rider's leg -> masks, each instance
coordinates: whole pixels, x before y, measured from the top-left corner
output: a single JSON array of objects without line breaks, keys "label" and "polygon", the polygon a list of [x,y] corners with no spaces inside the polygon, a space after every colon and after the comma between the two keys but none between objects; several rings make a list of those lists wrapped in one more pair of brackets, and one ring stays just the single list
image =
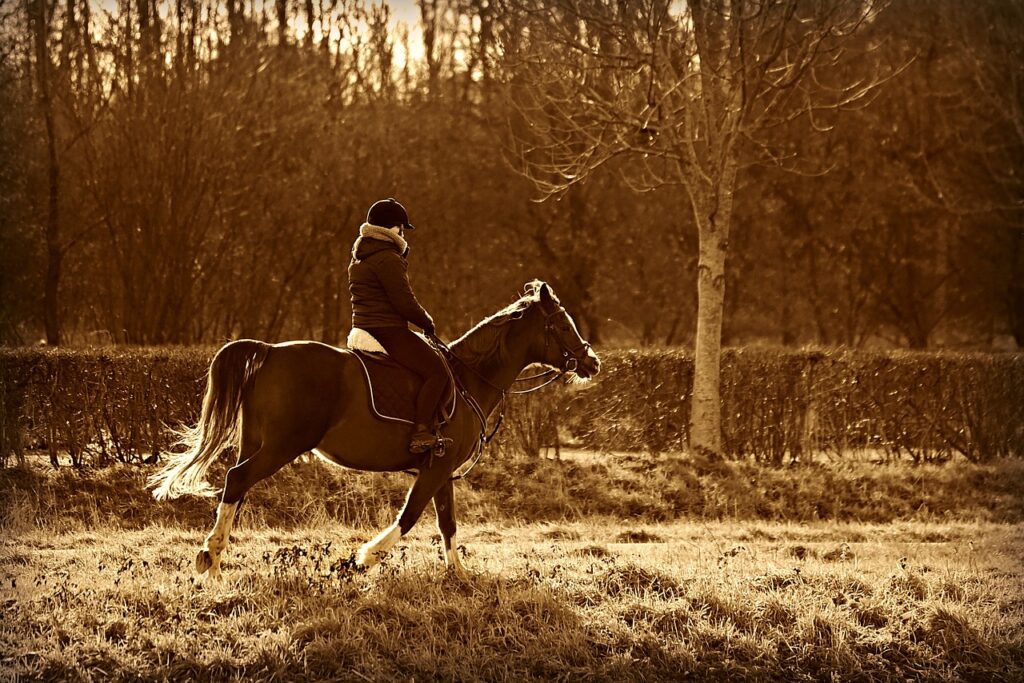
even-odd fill
[{"label": "rider's leg", "polygon": [[448,374],[443,362],[427,342],[407,328],[396,327],[394,328],[376,328],[369,331],[381,344],[394,360],[419,376],[423,382],[416,400],[415,425],[411,446],[427,450],[434,443],[433,428],[448,385]]},{"label": "rider's leg", "polygon": [[439,413],[440,405],[444,399],[448,382],[447,371],[442,367],[429,376],[425,378],[416,400],[416,423],[430,425]]}]

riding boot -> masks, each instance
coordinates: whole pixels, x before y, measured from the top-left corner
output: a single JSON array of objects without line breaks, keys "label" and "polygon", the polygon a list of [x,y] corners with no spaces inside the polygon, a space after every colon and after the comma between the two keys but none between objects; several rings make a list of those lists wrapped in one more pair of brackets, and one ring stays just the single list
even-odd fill
[{"label": "riding boot", "polygon": [[437,436],[424,424],[416,424],[410,441],[409,450],[413,453],[422,453],[432,450],[437,444]]}]

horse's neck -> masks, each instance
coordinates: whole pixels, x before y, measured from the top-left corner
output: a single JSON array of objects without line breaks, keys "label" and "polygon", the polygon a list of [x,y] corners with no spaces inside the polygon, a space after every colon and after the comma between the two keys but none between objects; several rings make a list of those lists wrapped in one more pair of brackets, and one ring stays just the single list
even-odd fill
[{"label": "horse's neck", "polygon": [[[488,415],[493,410],[504,394],[512,385],[515,379],[530,362],[527,357],[527,349],[514,344],[507,344],[505,355],[501,357],[501,345],[486,343],[490,350],[475,362],[472,370],[464,370],[458,374],[460,379]],[[486,326],[470,334],[462,344],[483,335],[497,335],[504,332],[494,326]],[[458,356],[458,344],[451,348]],[[490,342],[493,337],[485,337],[483,341]],[[519,321],[509,321],[507,325],[514,325]],[[506,334],[512,334],[513,330],[506,330]]]}]

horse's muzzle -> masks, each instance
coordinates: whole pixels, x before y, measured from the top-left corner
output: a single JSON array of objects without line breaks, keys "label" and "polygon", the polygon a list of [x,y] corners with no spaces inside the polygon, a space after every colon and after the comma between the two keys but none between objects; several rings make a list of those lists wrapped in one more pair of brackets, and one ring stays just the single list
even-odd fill
[{"label": "horse's muzzle", "polygon": [[577,362],[577,366],[574,372],[582,378],[588,379],[597,375],[600,371],[600,361],[594,352],[589,350],[587,355]]}]

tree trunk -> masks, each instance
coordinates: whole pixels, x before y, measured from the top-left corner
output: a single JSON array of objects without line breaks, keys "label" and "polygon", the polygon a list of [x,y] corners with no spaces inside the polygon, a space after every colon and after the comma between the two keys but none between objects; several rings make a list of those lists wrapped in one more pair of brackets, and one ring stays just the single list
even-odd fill
[{"label": "tree trunk", "polygon": [[29,6],[31,15],[30,20],[33,27],[39,104],[45,124],[47,147],[48,204],[45,234],[47,261],[44,289],[44,321],[47,344],[58,346],[61,342],[61,329],[59,313],[59,286],[62,256],[59,240],[59,161],[57,151],[56,131],[51,90],[49,35],[49,21],[46,0],[37,0]]},{"label": "tree trunk", "polygon": [[1011,267],[1011,278],[1007,293],[1008,315],[1011,333],[1015,340],[1018,348],[1024,348],[1024,229],[1018,229],[1013,237]]},{"label": "tree trunk", "polygon": [[59,288],[62,264],[62,254],[59,243],[59,226],[57,213],[58,185],[57,169],[55,161],[51,161],[50,180],[50,207],[46,233],[47,253],[47,266],[44,295],[45,325],[47,345],[56,346],[61,344],[61,327],[59,307]]},{"label": "tree trunk", "polygon": [[287,46],[288,42],[288,9],[286,0],[276,0],[275,4],[277,20],[278,45],[282,47]]},{"label": "tree trunk", "polygon": [[306,46],[311,48],[313,45],[314,10],[314,8],[312,0],[305,0],[305,10],[307,22],[307,32],[305,38]]},{"label": "tree trunk", "polygon": [[720,362],[725,292],[725,270],[736,170],[735,162],[727,161],[721,177],[715,186],[695,195],[699,238],[697,326],[694,359],[694,374],[690,422],[690,447],[692,452],[715,459],[722,458],[720,376]]},{"label": "tree trunk", "polygon": [[797,332],[795,326],[792,298],[793,294],[791,290],[791,267],[795,260],[794,256],[784,246],[781,252],[783,259],[781,270],[781,307],[780,314],[782,330],[781,335],[783,346],[789,347],[795,345],[797,338]]}]

